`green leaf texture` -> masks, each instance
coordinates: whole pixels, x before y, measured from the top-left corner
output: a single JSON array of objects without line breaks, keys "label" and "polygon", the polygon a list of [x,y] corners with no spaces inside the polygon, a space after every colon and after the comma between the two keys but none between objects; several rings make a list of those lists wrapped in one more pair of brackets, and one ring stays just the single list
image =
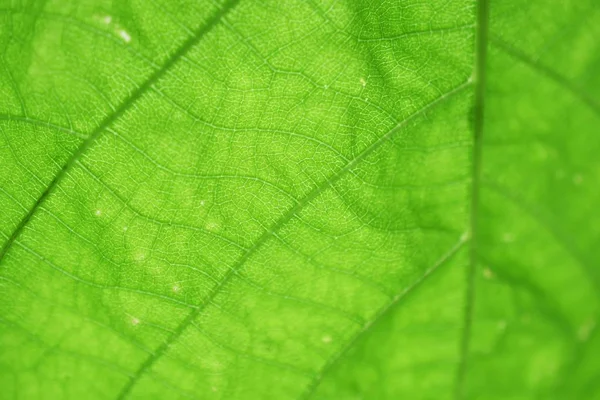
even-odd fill
[{"label": "green leaf texture", "polygon": [[600,2],[587,0],[0,0],[0,398],[5,399],[545,399],[600,399],[600,211]]}]

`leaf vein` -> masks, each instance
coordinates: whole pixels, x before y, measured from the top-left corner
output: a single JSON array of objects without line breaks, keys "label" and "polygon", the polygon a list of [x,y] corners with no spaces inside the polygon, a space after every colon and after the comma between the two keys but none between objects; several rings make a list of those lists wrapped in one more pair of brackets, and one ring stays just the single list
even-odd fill
[{"label": "leaf vein", "polygon": [[194,321],[197,316],[210,304],[216,296],[234,276],[238,275],[238,272],[254,253],[288,222],[293,218],[307,205],[347,173],[356,165],[376,150],[411,121],[460,92],[471,85],[473,81],[469,79],[452,90],[432,101],[402,121],[373,143],[332,176],[317,186],[284,214],[267,230],[260,236],[253,246],[249,248],[227,272],[219,284],[215,286],[213,290],[201,305],[191,311],[176,328],[171,336],[166,339],[159,347],[155,353],[144,361],[132,379],[125,386],[117,398],[121,400],[125,398],[135,384],[146,371],[154,364]]},{"label": "leaf vein", "polygon": [[180,59],[187,53],[209,32],[216,26],[219,22],[240,0],[230,0],[216,13],[211,17],[209,21],[198,30],[195,35],[187,40],[163,65],[160,69],[156,71],[143,83],[112,113],[103,120],[103,121],[72,155],[66,163],[46,188],[28,213],[24,216],[0,251],[0,264],[2,263],[7,253],[23,230],[40,206],[44,202],[57,186],[60,181],[64,178],[82,156],[96,141],[105,130],[115,121],[127,112],[141,96],[145,93]]}]

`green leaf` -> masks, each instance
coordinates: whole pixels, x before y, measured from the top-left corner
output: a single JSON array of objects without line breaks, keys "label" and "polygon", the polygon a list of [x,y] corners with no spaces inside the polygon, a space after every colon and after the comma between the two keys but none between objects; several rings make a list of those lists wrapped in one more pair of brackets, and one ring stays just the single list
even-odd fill
[{"label": "green leaf", "polygon": [[322,0],[116,1],[17,0],[0,2],[0,394],[1,399],[600,399],[600,333],[600,212],[600,8],[597,0]]}]

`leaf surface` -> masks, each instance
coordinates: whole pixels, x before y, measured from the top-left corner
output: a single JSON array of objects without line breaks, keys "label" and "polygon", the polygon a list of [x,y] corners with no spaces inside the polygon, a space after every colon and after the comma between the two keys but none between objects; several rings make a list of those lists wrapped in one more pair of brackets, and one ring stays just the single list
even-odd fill
[{"label": "leaf surface", "polygon": [[600,10],[594,0],[556,2],[548,0],[365,1],[102,1],[6,1],[0,9],[0,240],[0,383],[3,399],[184,399],[531,399],[600,398],[597,321],[600,310],[599,241],[600,123]]}]

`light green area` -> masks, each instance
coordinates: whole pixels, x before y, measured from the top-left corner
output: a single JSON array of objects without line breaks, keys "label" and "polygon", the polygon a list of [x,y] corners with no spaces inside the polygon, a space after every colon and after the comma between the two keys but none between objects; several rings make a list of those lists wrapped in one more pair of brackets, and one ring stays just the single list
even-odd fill
[{"label": "light green area", "polygon": [[595,0],[261,0],[181,1],[153,0],[0,0],[0,399],[511,399],[600,399],[600,211],[600,4]]}]

